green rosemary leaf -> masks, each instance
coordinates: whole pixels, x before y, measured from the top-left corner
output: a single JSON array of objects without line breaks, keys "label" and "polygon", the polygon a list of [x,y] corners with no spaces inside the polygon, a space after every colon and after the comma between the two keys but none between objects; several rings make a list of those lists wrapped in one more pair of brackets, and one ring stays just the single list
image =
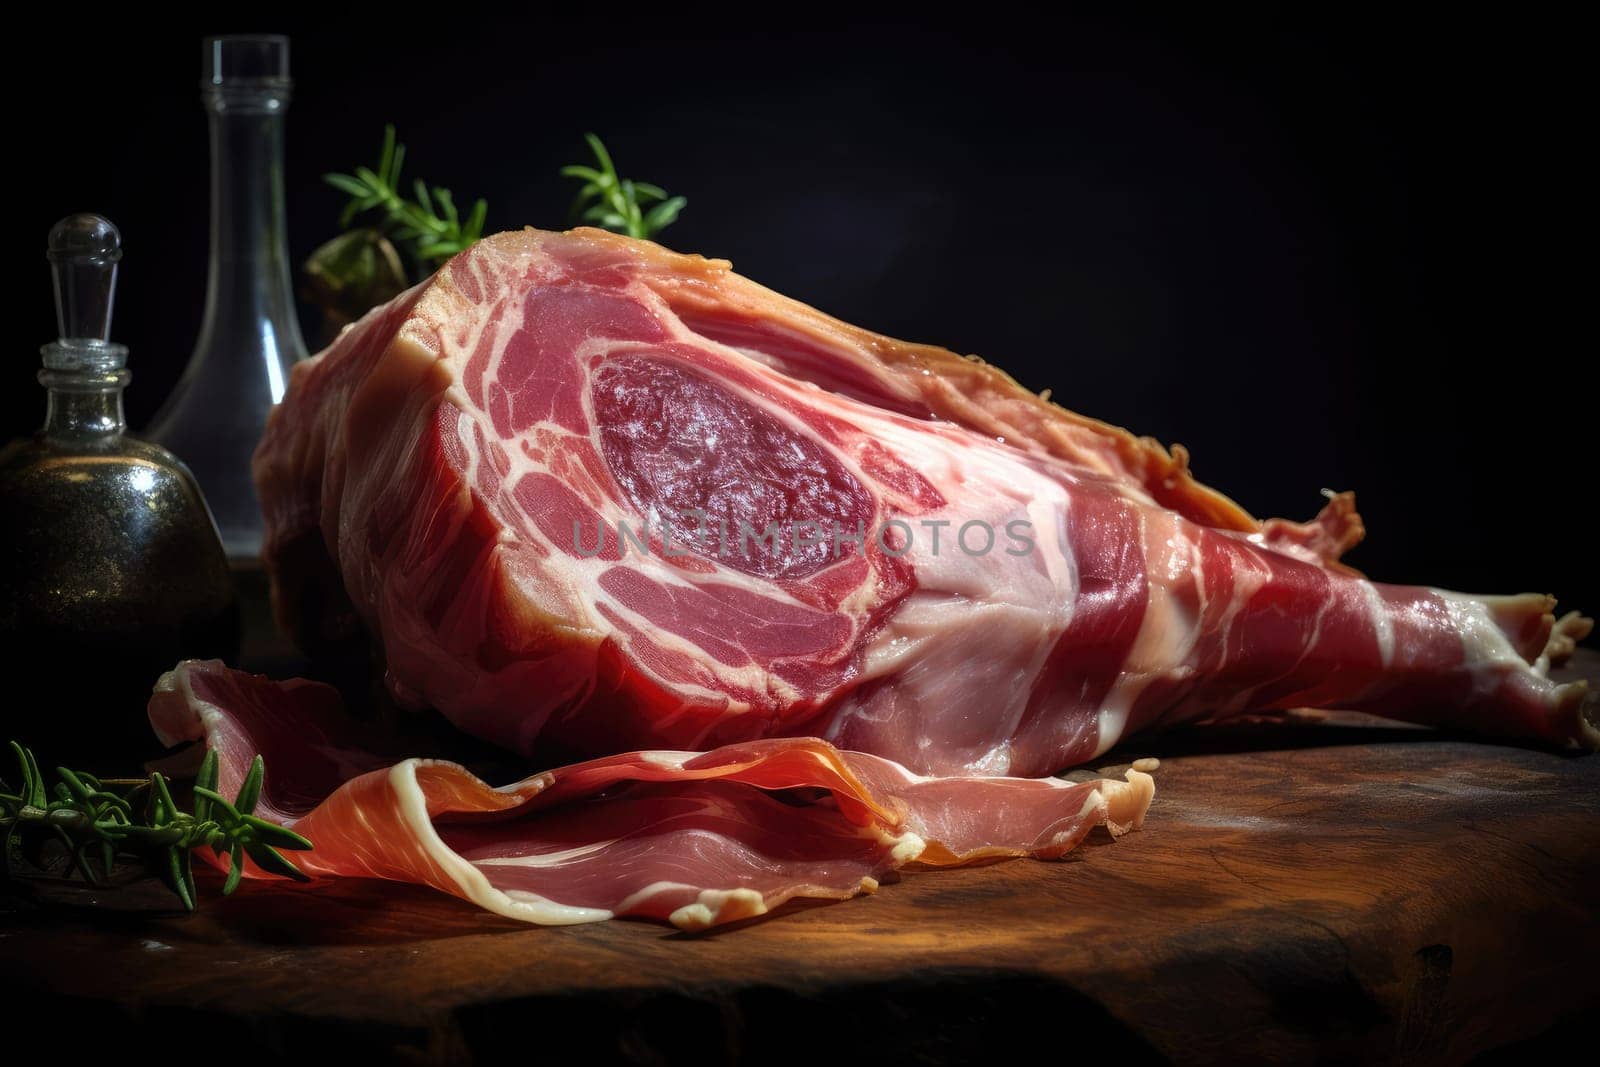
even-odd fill
[{"label": "green rosemary leaf", "polygon": [[25,776],[30,786],[22,791],[30,807],[45,808],[48,804],[48,795],[35,758],[31,752],[12,742],[13,748],[20,752],[25,766]]},{"label": "green rosemary leaf", "polygon": [[131,816],[131,805],[122,797],[103,789],[95,788],[88,797],[88,801],[98,807],[101,818],[124,822],[128,821]]},{"label": "green rosemary leaf", "polygon": [[[196,787],[215,791],[220,773],[218,756],[215,750],[208,749],[197,773],[195,781]],[[197,793],[194,802],[194,816],[197,821],[204,822],[209,819],[211,802],[205,795]]]},{"label": "green rosemary leaf", "polygon": [[627,217],[629,203],[623,193],[620,183],[607,189],[603,198],[603,202],[610,206],[614,212],[623,217]]},{"label": "green rosemary leaf", "polygon": [[644,216],[643,223],[647,238],[674,222],[687,202],[686,197],[676,196],[656,205]]},{"label": "green rosemary leaf", "polygon": [[568,165],[560,168],[558,172],[562,177],[583,178],[597,190],[604,184],[607,176],[591,167],[580,165]]},{"label": "green rosemary leaf", "polygon": [[189,898],[198,904],[198,893],[193,872],[193,851],[186,851],[181,858],[181,871],[186,892]]},{"label": "green rosemary leaf", "polygon": [[220,809],[228,821],[235,822],[240,818],[240,813],[231,801],[219,793],[200,787],[195,787],[194,791],[197,796],[202,796],[210,800],[213,805]]},{"label": "green rosemary leaf", "polygon": [[598,137],[593,132],[583,134],[585,139],[600,165],[601,170],[612,175],[616,175],[616,169],[608,152]]},{"label": "green rosemary leaf", "polygon": [[257,845],[249,851],[250,858],[265,871],[303,882],[311,880],[309,876],[275,848],[269,845]]},{"label": "green rosemary leaf", "polygon": [[179,810],[172,797],[164,777],[156,772],[152,777],[152,804],[154,808],[154,817],[150,820],[153,825],[162,826],[167,825],[175,819]]},{"label": "green rosemary leaf", "polygon": [[665,200],[668,194],[660,187],[646,182],[634,182],[633,186],[637,197],[654,201]]},{"label": "green rosemary leaf", "polygon": [[421,211],[417,206],[405,201],[400,201],[388,206],[392,222],[400,222],[420,233],[430,232],[430,217]]},{"label": "green rosemary leaf", "polygon": [[459,229],[459,219],[457,209],[454,204],[451,192],[447,189],[435,186],[433,190],[433,196],[443,210],[445,218],[450,226]]},{"label": "green rosemary leaf", "polygon": [[235,807],[240,814],[248,814],[253,811],[259,800],[264,780],[264,760],[258,753],[254,758],[235,801]]},{"label": "green rosemary leaf", "polygon": [[357,179],[348,175],[335,173],[322,175],[324,182],[354,197],[360,198],[367,196],[370,190],[364,183]]},{"label": "green rosemary leaf", "polygon": [[196,906],[195,898],[189,890],[179,849],[174,845],[165,851],[165,864],[164,879],[168,885],[177,895],[187,910],[194,911]]},{"label": "green rosemary leaf", "polygon": [[308,850],[312,848],[312,842],[290,829],[253,815],[246,815],[240,820],[255,831],[258,839],[266,844],[293,850]]},{"label": "green rosemary leaf", "polygon": [[223,887],[223,896],[229,896],[237,889],[243,875],[244,869],[245,851],[242,845],[235,845],[232,851],[230,868]]},{"label": "green rosemary leaf", "polygon": [[216,749],[207,749],[196,775],[195,784],[205,788],[216,789],[218,784],[220,772],[220,760]]}]

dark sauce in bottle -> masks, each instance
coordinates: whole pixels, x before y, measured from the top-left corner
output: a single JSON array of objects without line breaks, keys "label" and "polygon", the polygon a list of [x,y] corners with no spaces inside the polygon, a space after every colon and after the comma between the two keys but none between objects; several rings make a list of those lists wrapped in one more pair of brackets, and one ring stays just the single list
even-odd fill
[{"label": "dark sauce in bottle", "polygon": [[60,340],[43,347],[44,369],[37,374],[49,397],[43,430],[0,449],[0,651],[11,696],[0,716],[0,740],[13,739],[33,748],[44,766],[65,763],[101,774],[130,773],[162,749],[146,719],[145,706],[157,677],[183,658],[233,658],[239,645],[238,607],[228,565],[209,510],[191,474],[169,451],[126,435],[121,393],[129,380],[125,347],[107,341],[121,237],[108,220],[88,214],[65,218],[51,231],[48,254],[54,268]]}]

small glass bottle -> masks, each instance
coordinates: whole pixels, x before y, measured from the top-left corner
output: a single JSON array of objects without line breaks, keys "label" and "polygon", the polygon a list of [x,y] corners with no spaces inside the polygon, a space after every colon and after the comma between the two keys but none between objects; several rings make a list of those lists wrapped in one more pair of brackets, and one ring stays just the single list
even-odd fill
[{"label": "small glass bottle", "polygon": [[283,128],[290,96],[289,39],[279,36],[224,36],[203,41],[202,99],[210,127],[211,211],[207,293],[201,330],[194,352],[176,388],[151,423],[147,436],[172,450],[190,466],[208,498],[230,561],[249,562],[260,554],[262,518],[251,474],[251,459],[271,408],[283,399],[291,365],[306,356],[294,306],[284,209]]},{"label": "small glass bottle", "polygon": [[126,347],[108,341],[121,241],[115,226],[97,215],[75,215],[56,224],[49,236],[60,338],[41,349],[44,367],[37,378],[48,391],[47,416],[41,432],[0,449],[0,652],[8,679],[22,688],[1,716],[0,736],[38,747],[41,759],[67,761],[105,772],[135,769],[143,758],[159,751],[144,711],[158,675],[183,658],[233,657],[238,645],[237,607],[228,565],[205,501],[188,471],[168,450],[126,436],[122,392],[130,379]]}]

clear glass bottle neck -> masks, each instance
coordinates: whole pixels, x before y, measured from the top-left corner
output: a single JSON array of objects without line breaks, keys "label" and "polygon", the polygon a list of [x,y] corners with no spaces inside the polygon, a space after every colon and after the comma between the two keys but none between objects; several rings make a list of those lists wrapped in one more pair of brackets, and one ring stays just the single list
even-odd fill
[{"label": "clear glass bottle neck", "polygon": [[210,249],[206,306],[200,341],[237,342],[229,334],[234,323],[264,320],[272,324],[280,346],[292,336],[288,348],[301,347],[294,307],[284,207],[283,136],[288,100],[287,89],[261,88],[257,89],[215,89],[202,94],[210,126]]},{"label": "clear glass bottle neck", "polygon": [[47,368],[38,372],[38,380],[48,391],[47,412],[43,432],[47,438],[58,441],[88,443],[122,434],[126,429],[122,392],[132,376],[127,370],[64,370]]}]

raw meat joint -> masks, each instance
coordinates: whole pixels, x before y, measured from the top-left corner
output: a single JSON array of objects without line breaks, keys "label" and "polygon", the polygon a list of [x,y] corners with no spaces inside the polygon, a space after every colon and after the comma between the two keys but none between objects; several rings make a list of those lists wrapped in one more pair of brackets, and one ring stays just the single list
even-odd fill
[{"label": "raw meat joint", "polygon": [[[1556,686],[1544,678],[1541,657],[1563,653],[1587,624],[1554,620],[1549,596],[1479,598],[1366,582],[1336,560],[1362,533],[1350,496],[1335,497],[1314,523],[1259,522],[1188,474],[1185,455],[1045,403],[993,368],[934,348],[903,344],[840,323],[737,277],[727,265],[590,229],[554,235],[531,230],[492,237],[454,260],[431,281],[370,315],[296,374],[255,458],[280,621],[305,636],[327,629],[331,576],[384,649],[389,687],[403,704],[434,706],[465,730],[522,752],[589,756],[638,747],[700,749],[774,735],[813,735],[932,774],[1044,775],[1097,756],[1128,731],[1247,709],[1337,705],[1558,742],[1585,738],[1582,685]],[[788,533],[806,521],[864,538],[866,548]],[[986,554],[954,543],[969,523],[1002,535]],[[1020,556],[1007,527],[1034,541]],[[775,543],[743,537],[773,524]]]},{"label": "raw meat joint", "polygon": [[[1364,533],[1350,494],[1334,495],[1311,523],[1257,519],[1189,474],[1185,452],[1055,407],[980,361],[856,329],[736,276],[727,264],[584,228],[498,234],[457,257],[429,281],[362,319],[295,375],[255,457],[278,621],[309,648],[375,638],[391,695],[405,707],[434,706],[460,728],[550,766],[588,759],[494,791],[452,765],[411,761],[376,770],[320,751],[321,780],[300,783],[295,815],[319,844],[311,869],[420,880],[508,914],[548,923],[639,913],[694,927],[762,912],[791,895],[846,897],[898,865],[1065,851],[1096,824],[1118,831],[1139,824],[1153,791],[1148,776],[1074,786],[1042,777],[1098,756],[1129,732],[1271,708],[1337,707],[1561,745],[1596,745],[1595,702],[1583,682],[1556,684],[1545,675],[1591,628],[1576,612],[1557,621],[1549,595],[1482,597],[1369,582],[1338,560]],[[151,711],[169,739],[206,737],[233,759],[325,732],[327,696],[190,664],[164,679]],[[355,839],[388,819],[384,849]]]}]

